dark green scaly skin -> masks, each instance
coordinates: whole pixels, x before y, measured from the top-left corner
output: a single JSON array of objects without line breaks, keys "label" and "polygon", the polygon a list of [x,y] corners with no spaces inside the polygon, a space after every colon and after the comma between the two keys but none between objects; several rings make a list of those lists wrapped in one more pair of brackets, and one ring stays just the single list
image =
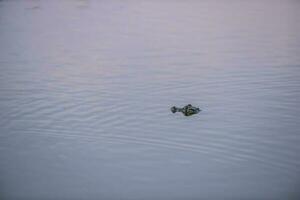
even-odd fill
[{"label": "dark green scaly skin", "polygon": [[178,108],[174,106],[171,109],[172,112],[174,113],[178,112],[182,112],[185,116],[189,116],[199,113],[201,110],[199,108],[195,107],[190,104],[187,105],[182,108]]}]

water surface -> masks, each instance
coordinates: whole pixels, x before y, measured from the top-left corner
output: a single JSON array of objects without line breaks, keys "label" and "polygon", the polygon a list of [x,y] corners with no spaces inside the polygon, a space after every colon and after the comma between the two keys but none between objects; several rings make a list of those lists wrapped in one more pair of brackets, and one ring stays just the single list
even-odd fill
[{"label": "water surface", "polygon": [[[221,1],[195,1],[147,0],[105,1],[82,0],[24,1],[0,1],[0,178],[0,189],[1,199],[143,199],[172,199],[235,200],[252,199],[262,200],[297,199],[300,177],[300,102],[300,2],[291,0],[283,1],[276,0],[248,1],[237,0]],[[189,117],[169,112],[172,105],[183,106],[189,103],[198,106],[203,110],[200,114]]]}]

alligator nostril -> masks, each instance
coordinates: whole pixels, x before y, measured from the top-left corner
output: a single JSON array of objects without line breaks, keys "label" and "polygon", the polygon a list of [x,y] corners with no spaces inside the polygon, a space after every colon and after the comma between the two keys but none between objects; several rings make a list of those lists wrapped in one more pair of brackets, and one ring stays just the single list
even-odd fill
[{"label": "alligator nostril", "polygon": [[174,106],[172,107],[171,108],[171,112],[174,113],[177,111],[176,107]]}]

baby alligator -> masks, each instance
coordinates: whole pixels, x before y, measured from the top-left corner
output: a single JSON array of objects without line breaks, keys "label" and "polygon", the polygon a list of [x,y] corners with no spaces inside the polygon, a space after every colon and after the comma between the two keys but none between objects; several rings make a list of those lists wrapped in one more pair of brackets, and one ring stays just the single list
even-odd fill
[{"label": "baby alligator", "polygon": [[201,110],[199,108],[195,107],[190,104],[187,105],[182,108],[178,108],[174,106],[172,107],[171,108],[172,113],[181,112],[186,116],[188,116],[199,113]]}]

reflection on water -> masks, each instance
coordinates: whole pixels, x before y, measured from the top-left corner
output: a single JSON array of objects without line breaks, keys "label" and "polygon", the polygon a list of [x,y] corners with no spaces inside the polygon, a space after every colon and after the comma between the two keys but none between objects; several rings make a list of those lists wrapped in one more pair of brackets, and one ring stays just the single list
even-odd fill
[{"label": "reflection on water", "polygon": [[[299,136],[300,104],[300,40],[298,34],[300,30],[299,15],[300,3],[296,1],[188,1],[0,1],[0,109],[0,156],[1,194],[4,199],[75,199],[248,199],[296,199],[300,176]],[[189,103],[200,107],[202,111],[197,115],[186,117],[182,115],[173,115],[170,111],[171,106],[183,106]]]}]

